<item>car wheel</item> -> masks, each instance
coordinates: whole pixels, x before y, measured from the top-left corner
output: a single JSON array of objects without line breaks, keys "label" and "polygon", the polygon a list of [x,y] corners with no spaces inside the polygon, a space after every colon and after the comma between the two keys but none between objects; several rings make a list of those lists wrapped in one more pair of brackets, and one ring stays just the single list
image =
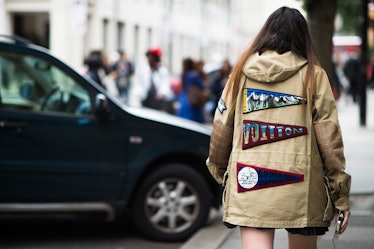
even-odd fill
[{"label": "car wheel", "polygon": [[187,239],[199,228],[205,223],[209,214],[211,203],[210,193],[207,184],[202,176],[196,171],[188,166],[177,164],[170,164],[151,173],[141,185],[136,195],[133,207],[133,221],[138,231],[146,237],[153,240],[168,241],[182,241]]}]

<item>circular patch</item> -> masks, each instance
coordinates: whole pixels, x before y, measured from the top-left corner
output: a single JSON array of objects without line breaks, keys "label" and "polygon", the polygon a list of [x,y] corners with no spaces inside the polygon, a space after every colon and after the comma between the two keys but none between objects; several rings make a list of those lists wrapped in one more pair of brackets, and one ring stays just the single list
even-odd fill
[{"label": "circular patch", "polygon": [[252,188],[257,184],[258,180],[258,174],[255,169],[254,169],[250,167],[245,167],[241,169],[240,169],[238,173],[238,182],[241,187],[248,189]]}]

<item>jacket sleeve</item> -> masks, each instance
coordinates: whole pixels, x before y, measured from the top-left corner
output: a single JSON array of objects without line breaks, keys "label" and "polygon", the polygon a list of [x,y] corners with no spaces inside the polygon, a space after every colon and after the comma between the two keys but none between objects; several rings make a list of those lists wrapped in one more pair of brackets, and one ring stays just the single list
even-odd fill
[{"label": "jacket sleeve", "polygon": [[328,179],[328,182],[330,190],[330,196],[336,208],[340,210],[349,210],[349,195],[351,183],[351,176],[345,172],[345,162],[343,142],[341,131],[338,119],[338,115],[334,97],[326,74],[324,70],[318,69],[316,77],[313,111],[313,121],[314,129],[318,146],[323,162],[325,170],[325,174]]},{"label": "jacket sleeve", "polygon": [[236,100],[231,100],[231,91],[226,86],[220,99],[214,116],[213,129],[210,140],[209,156],[206,162],[208,169],[217,182],[221,184],[223,183],[224,174],[225,174],[231,153],[233,136],[234,119],[235,107]]}]

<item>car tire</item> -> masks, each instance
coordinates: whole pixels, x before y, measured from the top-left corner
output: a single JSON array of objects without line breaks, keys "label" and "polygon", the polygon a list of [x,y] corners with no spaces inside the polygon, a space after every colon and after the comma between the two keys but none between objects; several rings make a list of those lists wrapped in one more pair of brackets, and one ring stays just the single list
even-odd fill
[{"label": "car tire", "polygon": [[138,231],[144,236],[152,240],[165,241],[183,241],[187,239],[199,229],[207,220],[211,205],[210,191],[207,184],[202,176],[195,170],[185,165],[177,164],[169,164],[152,172],[140,185],[139,189],[136,194],[132,211],[133,222]]}]

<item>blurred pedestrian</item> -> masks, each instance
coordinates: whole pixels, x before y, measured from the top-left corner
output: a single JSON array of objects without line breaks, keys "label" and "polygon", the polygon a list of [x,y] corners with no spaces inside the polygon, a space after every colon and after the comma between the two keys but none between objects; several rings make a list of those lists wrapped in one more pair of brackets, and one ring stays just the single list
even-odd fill
[{"label": "blurred pedestrian", "polygon": [[369,68],[369,84],[371,89],[374,89],[374,56],[372,56],[370,61]]},{"label": "blurred pedestrian", "polygon": [[195,63],[195,69],[196,71],[202,79],[205,87],[207,88],[209,84],[207,81],[207,76],[204,70],[205,62],[202,60],[197,60]]},{"label": "blurred pedestrian", "polygon": [[240,227],[243,248],[273,248],[275,228],[287,228],[290,248],[317,249],[317,236],[325,234],[338,209],[345,215],[339,233],[343,233],[347,227],[350,211],[349,193],[351,177],[346,173],[342,137],[334,98],[327,75],[319,63],[313,48],[306,20],[298,10],[286,7],[281,7],[271,14],[253,42],[241,56],[236,64],[223,92],[215,114],[207,166],[214,178],[225,186],[223,222],[228,227]]},{"label": "blurred pedestrian", "polygon": [[211,100],[213,104],[212,108],[211,109],[210,114],[213,118],[216,109],[218,105],[218,102],[221,96],[223,90],[225,86],[232,68],[230,63],[227,59],[222,62],[222,65],[220,69],[216,75],[217,76],[213,78],[211,85]]},{"label": "blurred pedestrian", "polygon": [[119,51],[118,49],[118,59],[112,64],[110,68],[115,71],[117,72],[117,76],[115,79],[116,86],[118,89],[119,94],[120,98],[123,102],[127,103],[129,95],[129,90],[131,86],[131,80],[132,76],[134,73],[134,66],[132,62],[126,55],[124,51],[120,49]]},{"label": "blurred pedestrian", "polygon": [[91,51],[90,51],[88,56],[85,58],[84,63],[87,67],[87,70],[85,74],[87,76],[99,84],[99,85],[104,86],[102,80],[103,76],[104,78],[106,74],[106,69],[104,65],[104,58],[103,54],[101,50],[93,50]]},{"label": "blurred pedestrian", "polygon": [[182,92],[179,97],[179,108],[176,114],[181,117],[201,123],[205,123],[205,117],[204,106],[208,98],[208,94],[204,93],[206,88],[202,77],[200,73],[196,70],[196,66],[194,62],[191,58],[185,58],[182,62]]},{"label": "blurred pedestrian", "polygon": [[345,75],[349,82],[349,93],[352,97],[353,102],[357,102],[360,79],[361,74],[360,73],[360,63],[358,59],[358,53],[354,52],[352,52],[350,57],[346,62],[343,69]]},{"label": "blurred pedestrian", "polygon": [[331,84],[332,85],[332,89],[334,97],[334,98],[337,102],[341,96],[342,91],[344,91],[344,88],[342,84],[336,69],[337,67],[335,63],[333,61],[332,66],[332,70],[333,68],[332,74],[333,72],[332,76],[333,76]]},{"label": "blurred pedestrian", "polygon": [[161,62],[162,53],[161,49],[157,47],[154,47],[149,49],[146,53],[148,63],[140,68],[137,68],[135,73],[134,94],[140,101],[142,106],[154,109],[161,110],[171,113],[175,112],[174,111],[172,105],[173,97],[173,93],[171,88],[169,74],[168,70]]},{"label": "blurred pedestrian", "polygon": [[92,50],[85,59],[84,63],[87,67],[87,71],[83,74],[85,75],[93,80],[108,91],[112,95],[115,97],[119,96],[117,88],[116,88],[114,79],[117,77],[117,72],[110,72],[109,67],[110,63],[107,56],[105,56],[101,50]]}]

